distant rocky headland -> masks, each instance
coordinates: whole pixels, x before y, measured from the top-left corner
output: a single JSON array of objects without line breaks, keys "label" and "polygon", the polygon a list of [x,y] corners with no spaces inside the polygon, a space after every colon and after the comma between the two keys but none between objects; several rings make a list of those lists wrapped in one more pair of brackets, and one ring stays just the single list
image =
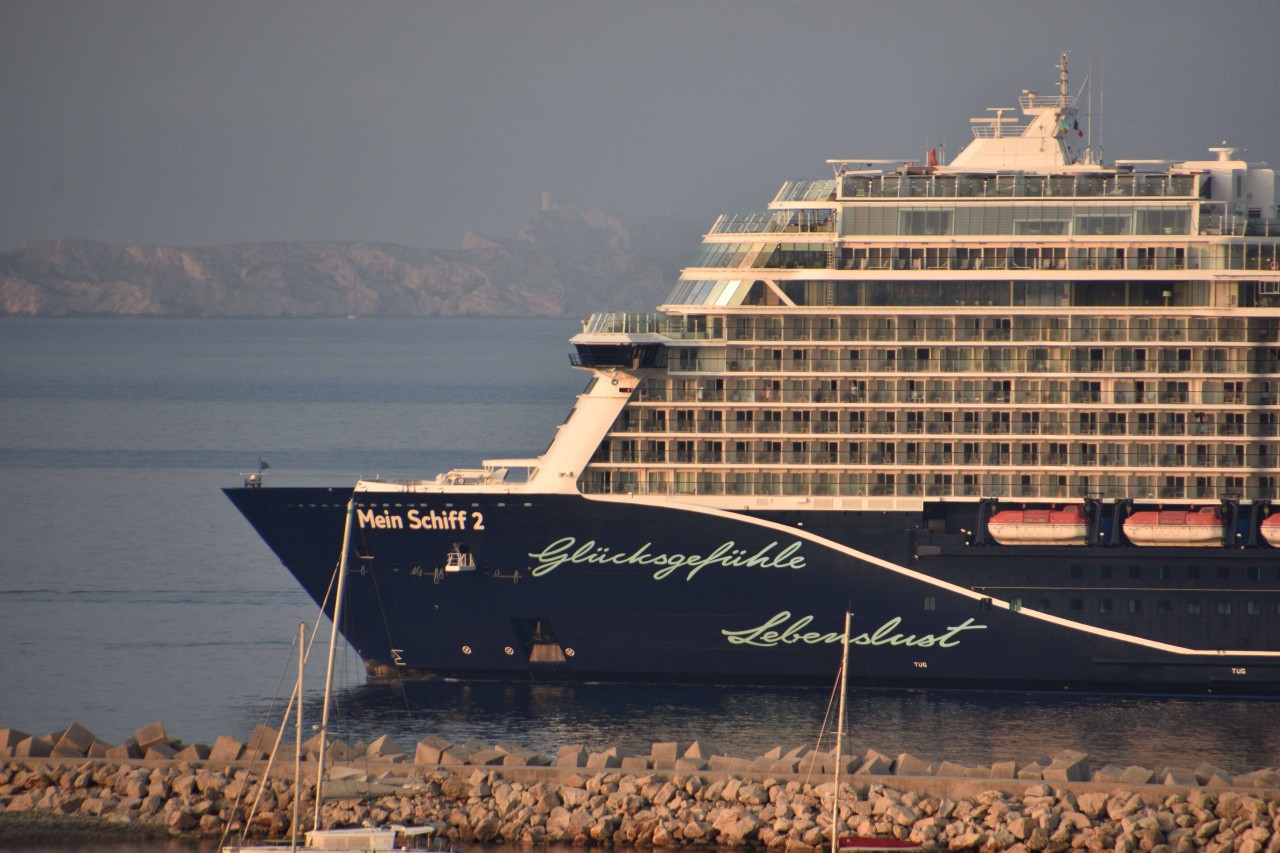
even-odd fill
[{"label": "distant rocky headland", "polygon": [[462,248],[441,250],[371,242],[326,241],[255,243],[200,247],[115,245],[79,239],[35,240],[0,253],[0,316],[280,317],[581,316],[600,310],[650,310],[663,299],[696,248],[697,230],[663,220],[628,221],[595,211],[583,212],[545,200],[514,240],[498,240],[468,233]]}]

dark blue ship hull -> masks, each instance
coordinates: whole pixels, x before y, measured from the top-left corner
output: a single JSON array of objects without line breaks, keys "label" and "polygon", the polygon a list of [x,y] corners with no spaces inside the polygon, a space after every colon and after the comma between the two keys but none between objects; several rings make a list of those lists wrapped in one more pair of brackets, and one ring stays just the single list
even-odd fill
[{"label": "dark blue ship hull", "polygon": [[[928,505],[923,512],[818,511],[750,514],[563,495],[357,492],[342,631],[374,676],[678,682],[829,684],[840,662],[844,610],[853,612],[849,675],[855,685],[1280,695],[1280,561],[1274,548],[1215,549],[1006,546],[973,542],[973,505]],[[324,601],[339,560],[350,489],[239,488],[226,493],[315,601]]]}]

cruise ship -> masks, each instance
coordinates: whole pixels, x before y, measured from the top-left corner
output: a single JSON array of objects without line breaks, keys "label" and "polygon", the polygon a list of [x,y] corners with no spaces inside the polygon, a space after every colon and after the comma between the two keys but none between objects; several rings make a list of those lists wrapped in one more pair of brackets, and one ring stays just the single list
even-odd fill
[{"label": "cruise ship", "polygon": [[931,149],[912,159],[844,157],[827,161],[823,178],[786,181],[764,211],[720,216],[663,304],[650,314],[596,313],[571,340],[570,360],[587,384],[541,457],[489,460],[420,481],[367,480],[331,488],[265,487],[258,474],[226,493],[316,602],[331,602],[336,566],[347,566],[342,631],[373,676],[724,683],[830,683],[847,642],[850,682],[869,686],[1280,695],[1280,227],[1274,170],[1224,143],[1192,161],[1105,160],[1092,148],[1063,54],[1055,87],[972,119],[972,140],[951,160]]}]

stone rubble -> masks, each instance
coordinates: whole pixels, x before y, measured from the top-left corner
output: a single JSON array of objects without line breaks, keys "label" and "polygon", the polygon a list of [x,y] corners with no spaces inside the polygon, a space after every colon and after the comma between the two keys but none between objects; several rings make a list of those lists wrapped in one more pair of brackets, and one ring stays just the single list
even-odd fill
[{"label": "stone rubble", "polygon": [[[805,747],[778,747],[752,759],[728,756],[706,743],[654,743],[648,755],[570,745],[547,757],[513,744],[453,743],[433,737],[417,743],[412,755],[386,735],[367,744],[331,740],[326,759],[337,763],[327,793],[343,797],[324,804],[324,826],[357,825],[365,821],[439,825],[447,839],[462,844],[760,848],[800,853],[830,848],[834,757]],[[1091,772],[1088,755],[1070,750],[1028,762],[976,767],[861,749],[843,758],[840,817],[843,833],[912,840],[931,850],[1157,853],[1280,853],[1280,767],[1235,775],[1207,764],[1194,769],[1102,766]],[[120,746],[103,745],[79,723],[44,737],[0,729],[0,812],[96,817],[118,824],[149,824],[176,836],[282,838],[288,835],[295,793],[291,759],[264,783],[265,751],[276,741],[276,731],[260,726],[245,744],[223,736],[211,747],[182,745],[155,722]],[[312,814],[318,740],[313,738],[303,772],[302,813]],[[262,789],[257,814],[247,811]]]}]

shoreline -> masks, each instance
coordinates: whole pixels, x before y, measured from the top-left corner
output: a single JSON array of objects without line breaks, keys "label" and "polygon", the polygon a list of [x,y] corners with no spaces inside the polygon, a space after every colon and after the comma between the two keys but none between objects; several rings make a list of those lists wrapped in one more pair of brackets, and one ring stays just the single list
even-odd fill
[{"label": "shoreline", "polygon": [[[376,823],[435,824],[450,844],[599,847],[764,849],[816,853],[830,846],[832,782],[767,775],[759,780],[725,772],[625,773],[614,770],[585,773],[575,768],[433,768],[368,764],[364,772],[347,763],[334,767],[338,792],[323,805],[322,827]],[[928,777],[882,781],[857,776],[841,783],[841,833],[912,840],[928,850],[1034,851],[1101,850],[1161,853],[1278,853],[1280,849],[1280,790],[1069,784],[1064,786]],[[79,764],[10,761],[0,768],[0,841],[9,844],[94,840],[217,839],[225,833],[254,840],[287,837],[293,800],[299,793],[289,771],[266,780],[246,769],[214,769],[176,761],[86,761]],[[305,768],[300,803],[305,815],[314,808],[314,763]],[[262,791],[264,807],[253,817],[243,807]]]},{"label": "shoreline", "polygon": [[[901,783],[920,778],[1020,783],[1042,780],[1053,784],[1160,785],[1182,788],[1211,787],[1280,790],[1280,763],[1237,773],[1203,762],[1191,768],[1157,764],[1148,766],[1103,764],[1082,750],[1062,749],[1054,755],[976,765],[903,753],[890,755],[868,747],[845,743],[838,764],[833,751],[820,751],[803,744],[790,747],[780,745],[755,756],[732,755],[705,741],[655,742],[645,751],[616,746],[594,751],[582,745],[560,746],[555,755],[543,754],[512,743],[490,744],[474,739],[459,744],[431,735],[407,750],[385,734],[367,743],[360,741],[350,745],[340,738],[329,738],[325,761],[331,765],[392,766],[431,768],[501,767],[506,771],[589,771],[732,773],[748,779],[765,775],[831,778],[838,771],[843,776]],[[177,761],[204,767],[251,769],[264,764],[281,739],[279,730],[260,723],[246,741],[223,735],[211,745],[184,742],[168,734],[162,722],[155,722],[141,728],[119,745],[105,744],[79,722],[41,737],[10,728],[0,728],[0,761],[23,761],[55,766],[92,761],[127,763],[137,766],[165,767]],[[305,760],[316,761],[319,748],[318,734],[305,743]],[[286,743],[280,750],[293,752]]]},{"label": "shoreline", "polygon": [[166,828],[145,824],[120,822],[82,815],[70,815],[34,810],[21,811],[0,811],[0,842],[9,845],[20,844],[89,843],[141,841],[171,838]]}]

